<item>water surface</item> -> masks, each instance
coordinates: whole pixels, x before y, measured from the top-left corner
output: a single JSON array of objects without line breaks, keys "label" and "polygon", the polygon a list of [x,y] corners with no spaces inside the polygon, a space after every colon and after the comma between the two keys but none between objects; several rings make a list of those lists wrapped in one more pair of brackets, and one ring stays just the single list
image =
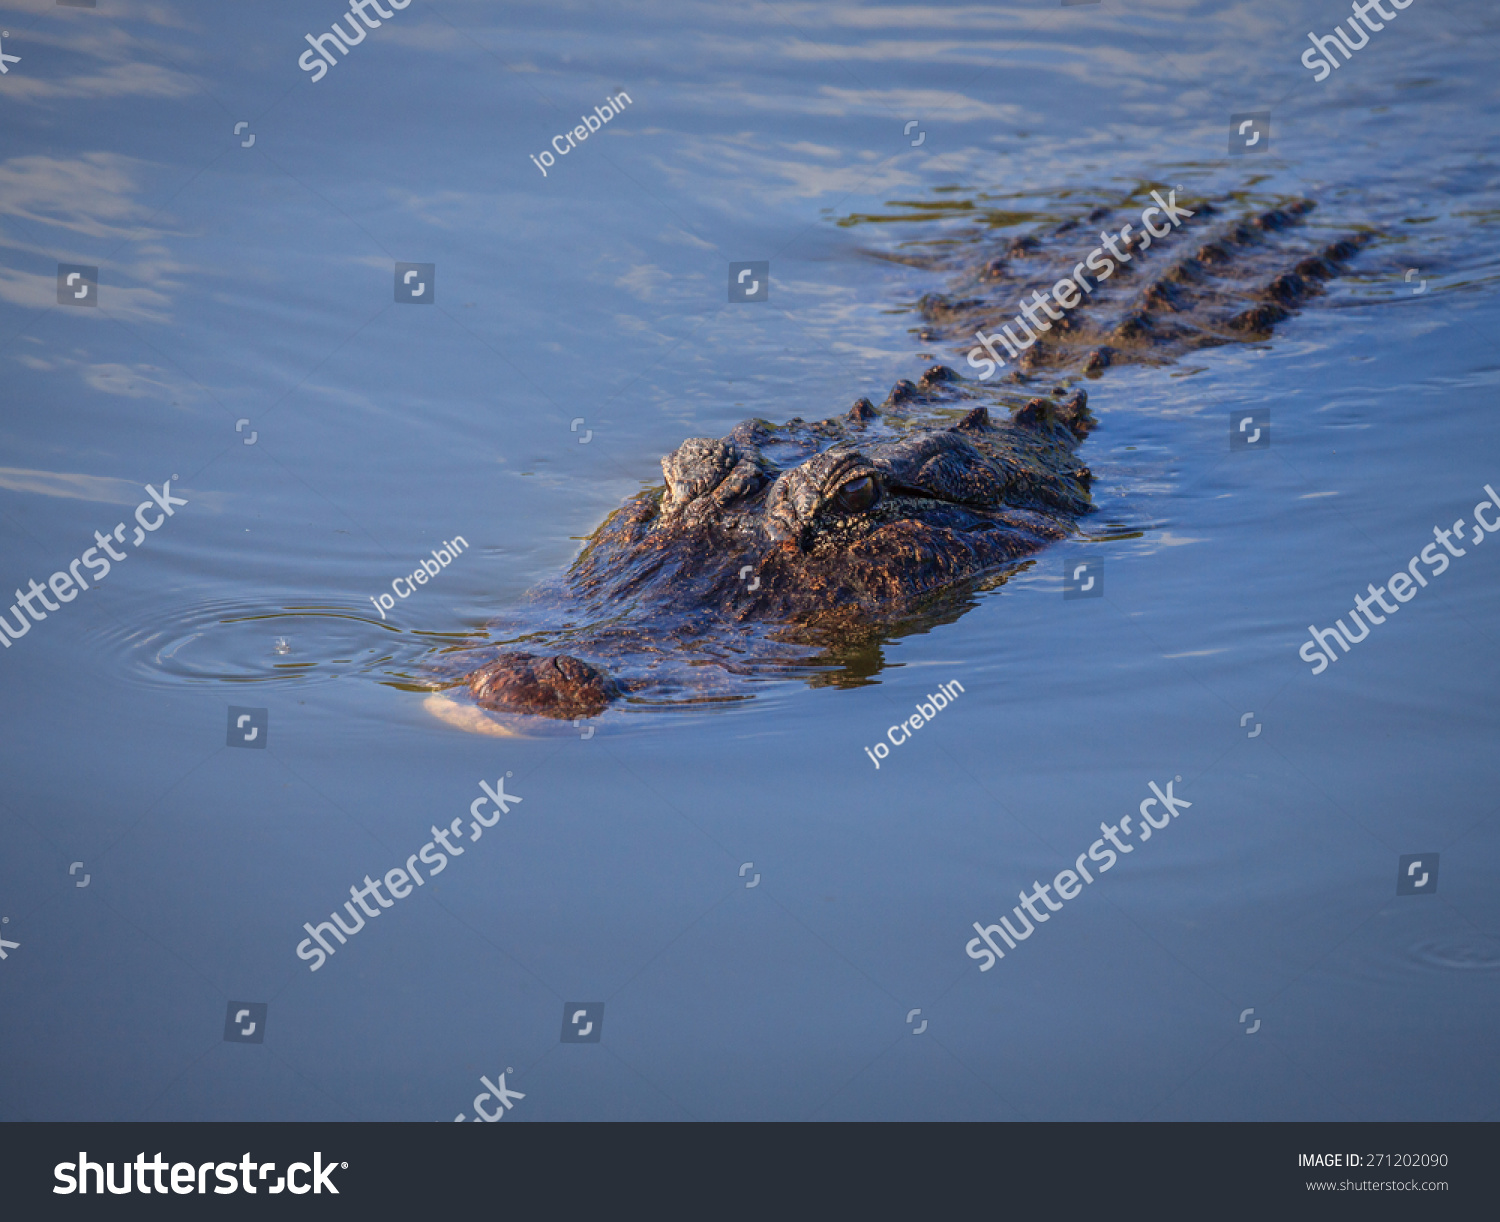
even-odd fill
[{"label": "water surface", "polygon": [[[7,0],[0,173],[1,555],[15,584],[47,580],[166,480],[189,502],[102,581],[0,654],[0,914],[15,949],[0,967],[0,1114],[9,1119],[453,1119],[494,1071],[527,1095],[510,1118],[1479,1119],[1500,1108],[1492,1019],[1500,990],[1494,750],[1498,549],[1477,546],[1328,672],[1313,677],[1296,649],[1500,483],[1496,385],[1495,17],[1483,4],[1422,0],[1322,84],[1298,64],[1306,35],[1343,15],[1327,3],[935,6],[411,3],[314,84],[295,59],[335,10],[284,3],[79,10]],[[464,734],[424,707],[434,658],[490,639],[489,621],[567,565],[584,538],[687,436],[720,436],[749,416],[822,418],[964,352],[923,343],[914,302],[946,282],[922,263],[1129,195],[1150,182],[1248,198],[1313,197],[1316,232],[1377,231],[1380,240],[1270,342],[1203,351],[1168,369],[1120,368],[1089,384],[1097,515],[952,622],[885,642],[847,685],[795,678],[757,683],[751,700],[680,709],[631,707],[525,738]],[[987,973],[963,952],[974,922],[991,923],[1174,777],[1192,807]],[[313,973],[294,948],[362,880],[401,865],[500,777],[522,804]],[[876,770],[862,749],[955,679],[964,694]],[[457,534],[470,548],[382,621],[370,600]],[[530,157],[622,89],[625,111],[542,175]],[[1270,451],[1230,453],[1228,416],[1247,405],[1272,411]],[[728,305],[728,262],[770,260],[770,302]],[[1226,156],[1230,113],[1272,112],[1268,154]],[[1105,556],[1105,597],[1063,600],[1063,565],[1084,552]],[[99,267],[98,308],[57,305],[58,263]],[[239,1000],[268,1003],[264,1044],[225,1042],[224,1010]],[[395,262],[436,265],[433,306],[395,304]],[[268,710],[265,750],[226,747],[229,705]],[[565,1003],[603,1001],[599,1043],[559,1043]],[[1440,854],[1438,894],[1397,896],[1400,857]]]}]

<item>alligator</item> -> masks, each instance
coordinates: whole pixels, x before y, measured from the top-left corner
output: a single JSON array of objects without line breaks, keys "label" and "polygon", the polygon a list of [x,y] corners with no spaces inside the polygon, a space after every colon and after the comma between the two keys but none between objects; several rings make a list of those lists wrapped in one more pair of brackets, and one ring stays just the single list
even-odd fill
[{"label": "alligator", "polygon": [[[1127,236],[1118,273],[1026,350],[1012,372],[987,385],[935,363],[917,382],[899,380],[879,408],[863,397],[842,414],[816,422],[747,420],[719,439],[689,438],[660,461],[665,482],[631,498],[594,532],[567,573],[535,591],[527,606],[490,626],[505,645],[461,653],[445,663],[450,687],[467,687],[470,718],[494,714],[563,719],[593,718],[615,702],[652,706],[748,698],[744,680],[801,673],[844,684],[867,681],[882,640],[957,618],[974,604],[976,592],[1004,580],[1033,554],[1074,532],[1091,507],[1091,474],[1076,452],[1096,423],[1078,378],[1097,378],[1109,365],[1166,363],[1204,346],[1262,340],[1344,268],[1370,236],[1361,232],[1318,245],[1305,236],[1309,200],[1290,199],[1256,210],[1230,199],[1193,201],[1194,246],[1178,231],[1147,249]],[[949,291],[920,299],[921,339],[968,346],[970,333],[1011,319],[1023,291],[1051,285],[1079,258],[1080,230],[1112,218],[1112,209],[1094,208],[1060,224],[1001,244],[982,237],[953,267]],[[1028,384],[1042,376],[1055,384],[1038,394]]]}]

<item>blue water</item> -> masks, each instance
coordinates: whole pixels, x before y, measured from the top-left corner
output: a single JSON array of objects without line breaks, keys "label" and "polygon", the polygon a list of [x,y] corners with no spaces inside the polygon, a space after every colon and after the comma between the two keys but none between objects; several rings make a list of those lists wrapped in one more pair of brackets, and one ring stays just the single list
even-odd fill
[{"label": "blue water", "polygon": [[[1320,676],[1296,656],[1309,624],[1328,625],[1500,483],[1494,61],[1500,21],[1481,3],[1420,0],[1321,84],[1297,57],[1348,12],[1333,0],[1121,5],[500,5],[412,0],[315,83],[296,58],[339,14],[334,4],[58,8],[6,0],[0,90],[0,553],[7,583],[45,582],[122,521],[126,561],[0,653],[0,1046],[0,1119],[433,1119],[472,1117],[481,1073],[524,1093],[509,1119],[1480,1119],[1500,1112],[1500,830],[1494,786],[1500,549],[1477,545]],[[1097,515],[954,623],[890,642],[868,686],[761,683],[747,702],[689,710],[612,710],[590,725],[510,738],[465,732],[431,714],[424,685],[441,650],[484,642],[488,622],[550,576],[685,436],[721,436],[747,416],[821,418],[963,352],[922,343],[913,302],[944,279],[890,258],[962,246],[985,207],[1056,217],[1145,183],[1319,200],[1313,231],[1380,235],[1331,290],[1262,343],[1200,352],[1169,368],[1117,368],[1089,384]],[[986,972],[964,945],[1150,797],[1153,780],[1193,804]],[[362,879],[399,867],[455,819],[466,850],[313,971],[294,949]],[[964,693],[875,770],[863,749],[955,679]],[[458,534],[469,548],[382,620],[370,600]],[[542,174],[530,157],[622,90],[624,111]],[[727,304],[728,262],[770,260],[770,302]],[[1227,157],[1230,113],[1271,111],[1268,152]],[[167,479],[187,505],[134,546],[134,508]],[[1063,566],[1084,553],[1104,556],[1104,598],[1063,600]],[[99,267],[97,308],[57,304],[58,263]],[[395,304],[395,262],[436,265],[432,306]],[[522,803],[473,841],[468,807],[499,779]],[[1230,452],[1229,416],[1269,407],[1271,449]],[[265,749],[226,747],[229,705],[267,710]],[[1400,858],[1439,856],[1436,894],[1396,895]],[[599,1042],[560,1041],[572,1003],[604,1002]],[[262,1044],[224,1039],[236,1002],[266,1003]]]}]

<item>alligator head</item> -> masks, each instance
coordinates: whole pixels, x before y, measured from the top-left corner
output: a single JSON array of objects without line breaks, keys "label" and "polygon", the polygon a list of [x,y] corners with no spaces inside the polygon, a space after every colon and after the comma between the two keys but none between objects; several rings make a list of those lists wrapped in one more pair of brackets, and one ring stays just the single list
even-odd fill
[{"label": "alligator head", "polygon": [[[1020,422],[996,422],[982,405],[948,425],[897,431],[861,400],[845,417],[812,426],[747,421],[722,440],[690,439],[661,461],[666,483],[660,495],[640,497],[585,558],[578,575],[583,585],[616,600],[648,595],[663,606],[712,607],[737,617],[800,623],[873,622],[902,618],[922,597],[1034,551],[1065,534],[1073,518],[1087,511],[1089,474],[1071,454],[1092,423],[1082,390],[1064,403],[1040,406]],[[941,365],[925,377],[924,405],[958,398],[958,392],[933,396],[932,387],[957,380]]]},{"label": "alligator head", "polygon": [[[969,406],[971,393],[947,367],[933,366],[918,384],[899,383],[880,412],[863,399],[842,416],[816,423],[745,421],[723,439],[690,438],[660,461],[665,483],[632,499],[597,531],[565,579],[577,617],[594,622],[591,656],[614,654],[622,638],[677,638],[743,625],[830,630],[896,625],[946,593],[1003,568],[1066,535],[1089,506],[1090,473],[1073,452],[1093,424],[1084,391],[1033,400],[1008,419],[995,420],[986,406]],[[575,655],[507,652],[468,676],[470,691],[482,708],[568,718],[594,715],[622,690],[603,668]]]}]

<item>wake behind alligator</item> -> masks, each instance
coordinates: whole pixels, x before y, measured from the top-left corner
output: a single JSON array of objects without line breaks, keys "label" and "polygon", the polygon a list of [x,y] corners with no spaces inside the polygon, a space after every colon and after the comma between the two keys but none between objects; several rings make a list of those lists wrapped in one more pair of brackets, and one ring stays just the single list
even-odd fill
[{"label": "wake behind alligator", "polygon": [[[752,680],[802,673],[812,681],[855,685],[880,669],[884,641],[955,619],[1036,552],[1071,533],[1091,508],[1091,473],[1076,452],[1096,423],[1077,379],[1120,364],[1165,364],[1196,348],[1262,339],[1339,274],[1369,238],[1358,233],[1318,246],[1307,237],[1308,200],[1291,198],[1259,212],[1230,201],[1187,200],[1193,227],[1148,244],[1137,233],[1120,242],[1114,273],[1020,353],[1016,369],[990,383],[968,380],[936,364],[916,383],[899,381],[879,408],[862,398],[844,413],[818,422],[747,420],[722,439],[690,438],[661,460],[665,483],[633,497],[595,532],[566,574],[534,591],[525,606],[490,626],[505,647],[451,658],[445,668],[479,708],[500,714],[574,719],[595,716],[614,702],[655,706],[747,698]],[[921,298],[924,339],[969,348],[974,333],[1010,322],[1024,293],[1061,281],[1075,264],[1080,240],[1098,226],[1119,232],[1129,199],[1118,210],[1098,207],[1045,231],[1003,241],[977,236],[961,257],[927,264],[952,275],[950,291]],[[1034,396],[1027,384],[1044,376],[1051,389]]]}]

